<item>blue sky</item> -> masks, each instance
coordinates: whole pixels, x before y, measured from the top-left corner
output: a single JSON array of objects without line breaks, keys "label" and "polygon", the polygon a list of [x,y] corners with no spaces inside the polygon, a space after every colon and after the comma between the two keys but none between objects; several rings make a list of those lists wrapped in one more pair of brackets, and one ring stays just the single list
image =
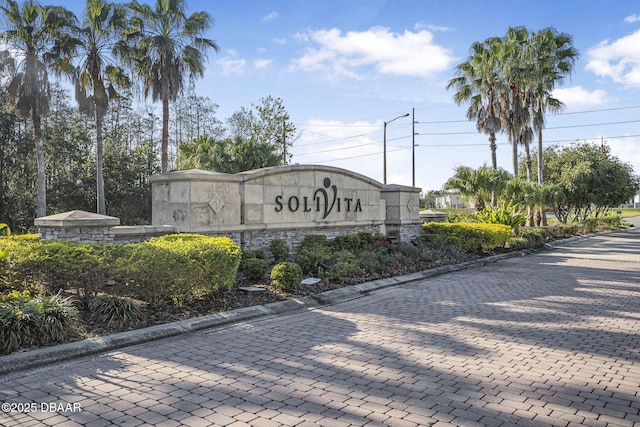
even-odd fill
[{"label": "blue sky", "polygon": [[[269,95],[281,99],[299,133],[293,147],[293,163],[322,164],[349,169],[383,181],[383,123],[415,110],[415,138],[416,186],[426,190],[440,189],[457,165],[478,167],[491,161],[487,140],[465,116],[466,106],[457,106],[445,86],[454,75],[454,67],[467,58],[471,43],[506,34],[509,26],[525,26],[533,31],[551,26],[574,37],[574,46],[581,52],[573,73],[555,93],[567,106],[565,113],[548,117],[544,139],[550,144],[566,145],[576,140],[605,140],[620,159],[633,165],[635,172],[640,174],[640,2],[624,0],[487,1],[473,0],[273,0],[188,0],[188,11],[207,10],[216,20],[207,36],[220,44],[220,52],[210,54],[205,77],[196,83],[197,94],[210,97],[219,107],[217,116],[221,120]],[[396,184],[412,185],[412,116],[390,122],[387,128],[387,182]],[[498,136],[498,165],[511,171],[510,150],[506,136]],[[66,6],[81,14],[84,2],[74,1]]]}]

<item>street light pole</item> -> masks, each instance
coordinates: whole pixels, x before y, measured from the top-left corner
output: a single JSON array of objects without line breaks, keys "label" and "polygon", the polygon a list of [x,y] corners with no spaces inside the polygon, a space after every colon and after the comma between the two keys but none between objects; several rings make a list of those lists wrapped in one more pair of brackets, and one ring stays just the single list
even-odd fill
[{"label": "street light pole", "polygon": [[406,117],[410,115],[407,112],[406,114],[398,116],[391,120],[387,121],[384,122],[383,149],[383,184],[386,185],[387,183],[387,159],[386,138],[386,134],[387,124],[388,124],[400,118]]}]

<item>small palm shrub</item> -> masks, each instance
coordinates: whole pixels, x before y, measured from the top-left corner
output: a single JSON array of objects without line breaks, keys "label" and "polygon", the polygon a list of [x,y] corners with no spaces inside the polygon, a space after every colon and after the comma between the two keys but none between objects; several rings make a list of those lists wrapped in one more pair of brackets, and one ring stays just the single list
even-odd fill
[{"label": "small palm shrub", "polygon": [[129,298],[112,295],[103,294],[94,297],[89,301],[88,308],[90,315],[90,320],[95,323],[110,331],[117,331],[139,327],[145,325],[147,320],[145,313],[137,303]]},{"label": "small palm shrub", "polygon": [[275,263],[286,261],[288,257],[290,252],[290,248],[284,240],[279,239],[275,239],[270,242],[270,249],[272,254],[274,258]]},{"label": "small palm shrub", "polygon": [[519,206],[510,204],[509,205],[497,206],[489,206],[477,213],[475,220],[480,223],[497,224],[502,224],[514,228],[526,221],[525,215],[519,211]]},{"label": "small palm shrub", "polygon": [[302,280],[303,276],[301,268],[298,264],[289,262],[282,262],[275,265],[272,270],[270,276],[272,284],[276,287],[285,290],[291,290],[296,288]]}]

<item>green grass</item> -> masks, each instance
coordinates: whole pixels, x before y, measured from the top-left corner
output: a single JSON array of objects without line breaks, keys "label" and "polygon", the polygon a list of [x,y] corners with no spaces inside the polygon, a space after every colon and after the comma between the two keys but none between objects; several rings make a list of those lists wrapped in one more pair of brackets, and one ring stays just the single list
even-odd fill
[{"label": "green grass", "polygon": [[625,218],[636,216],[640,216],[640,208],[620,208],[616,209],[611,209],[612,213],[616,213],[620,212],[621,216]]}]

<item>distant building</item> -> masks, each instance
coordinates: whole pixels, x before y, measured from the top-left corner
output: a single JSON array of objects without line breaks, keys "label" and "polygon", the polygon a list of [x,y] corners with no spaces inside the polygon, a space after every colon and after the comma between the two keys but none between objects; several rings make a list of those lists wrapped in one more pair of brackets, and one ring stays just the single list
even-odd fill
[{"label": "distant building", "polygon": [[634,195],[632,199],[621,205],[618,207],[625,208],[640,208],[640,193]]},{"label": "distant building", "polygon": [[445,208],[466,208],[470,206],[465,202],[463,197],[458,194],[446,193],[448,194],[441,195],[435,197],[435,207],[440,209]]}]

